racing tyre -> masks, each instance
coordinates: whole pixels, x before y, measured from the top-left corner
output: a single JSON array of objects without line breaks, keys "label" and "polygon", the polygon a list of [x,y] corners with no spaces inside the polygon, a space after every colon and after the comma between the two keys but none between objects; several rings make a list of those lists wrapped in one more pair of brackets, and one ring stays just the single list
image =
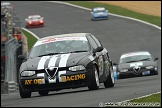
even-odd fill
[{"label": "racing tyre", "polygon": [[154,75],[158,75],[158,66],[157,69],[154,74]]},{"label": "racing tyre", "polygon": [[118,75],[118,79],[122,79],[126,78],[126,77],[122,75]]},{"label": "racing tyre", "polygon": [[27,92],[22,90],[21,86],[19,84],[19,91],[21,98],[30,98],[31,96],[31,92]]},{"label": "racing tyre", "polygon": [[93,70],[92,75],[91,84],[88,86],[89,90],[95,90],[99,89],[99,78],[98,73],[95,65],[94,68],[94,72]]},{"label": "racing tyre", "polygon": [[158,75],[158,66],[157,68],[153,73],[152,71],[151,75]]},{"label": "racing tyre", "polygon": [[155,71],[154,75],[158,75],[158,71],[159,70]]},{"label": "racing tyre", "polygon": [[110,73],[105,82],[104,83],[105,88],[112,87],[114,87],[114,83],[115,83],[113,70],[111,69]]},{"label": "racing tyre", "polygon": [[37,92],[42,96],[47,96],[49,92],[50,91],[44,90],[39,91]]}]

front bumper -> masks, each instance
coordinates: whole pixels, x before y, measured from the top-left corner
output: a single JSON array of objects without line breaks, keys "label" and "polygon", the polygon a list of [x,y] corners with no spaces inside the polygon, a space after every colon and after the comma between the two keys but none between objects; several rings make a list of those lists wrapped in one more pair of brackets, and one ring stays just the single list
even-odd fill
[{"label": "front bumper", "polygon": [[155,74],[156,70],[153,68],[151,69],[145,69],[138,71],[140,72],[135,72],[134,70],[125,72],[118,72],[118,78],[124,78],[133,77],[140,76],[151,75]]},{"label": "front bumper", "polygon": [[96,16],[91,19],[95,20],[106,19],[108,19],[108,16]]},{"label": "front bumper", "polygon": [[44,23],[39,23],[37,24],[28,24],[26,25],[30,28],[41,27],[45,26],[44,25]]},{"label": "front bumper", "polygon": [[70,88],[74,88],[88,86],[91,82],[91,72],[83,71],[75,72],[71,72],[69,71],[65,73],[60,75],[58,71],[58,73],[54,79],[50,79],[50,78],[45,72],[43,76],[41,76],[35,75],[31,77],[21,77],[19,81],[20,81],[20,86],[21,86],[23,90],[28,91],[35,92],[33,91],[46,90],[50,91],[57,90],[66,89]]}]

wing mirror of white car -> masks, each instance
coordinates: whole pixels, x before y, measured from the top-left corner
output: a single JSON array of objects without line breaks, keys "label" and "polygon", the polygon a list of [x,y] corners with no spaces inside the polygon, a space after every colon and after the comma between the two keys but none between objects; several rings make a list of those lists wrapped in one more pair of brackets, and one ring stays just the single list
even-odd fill
[{"label": "wing mirror of white car", "polygon": [[158,60],[158,57],[155,57],[154,61]]},{"label": "wing mirror of white car", "polygon": [[108,10],[105,11],[108,12]]},{"label": "wing mirror of white car", "polygon": [[93,14],[93,12],[90,13]]},{"label": "wing mirror of white car", "polygon": [[119,65],[117,63],[113,63],[114,67],[115,66]]},{"label": "wing mirror of white car", "polygon": [[19,55],[18,58],[20,60],[25,60],[25,56],[23,55]]}]

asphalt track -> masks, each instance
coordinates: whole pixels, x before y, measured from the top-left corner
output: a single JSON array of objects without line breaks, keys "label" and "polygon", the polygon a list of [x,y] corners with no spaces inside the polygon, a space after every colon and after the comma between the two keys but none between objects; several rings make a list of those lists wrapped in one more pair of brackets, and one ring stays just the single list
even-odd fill
[{"label": "asphalt track", "polygon": [[65,107],[98,107],[100,102],[106,103],[107,102],[118,102],[142,96],[161,91],[161,30],[146,24],[142,23],[132,20],[118,17],[110,15],[109,20],[93,21],[90,20],[90,11],[66,5],[55,3],[42,2],[34,1],[13,1],[14,5],[16,13],[17,13],[22,21],[24,27],[25,19],[28,15],[35,14],[39,14],[44,16],[45,22],[45,27],[29,29],[31,31],[36,34],[40,38],[45,36],[52,35],[68,33],[77,32],[89,32],[96,36],[103,44],[103,46],[107,48],[109,52],[113,62],[118,62],[120,55],[125,52],[146,50],[150,52],[155,57],[159,57],[158,63],[159,69],[159,75],[130,78],[117,80],[115,85],[113,88],[109,88],[105,89],[102,83],[99,88],[101,89],[93,91],[89,91],[87,87],[75,89],[65,89],[60,91],[54,92],[50,92],[49,96],[39,96],[38,93],[32,93],[32,97],[25,99],[21,99],[18,93],[5,94],[1,95],[1,107],[44,107],[42,106],[49,107],[60,107],[58,106]]}]

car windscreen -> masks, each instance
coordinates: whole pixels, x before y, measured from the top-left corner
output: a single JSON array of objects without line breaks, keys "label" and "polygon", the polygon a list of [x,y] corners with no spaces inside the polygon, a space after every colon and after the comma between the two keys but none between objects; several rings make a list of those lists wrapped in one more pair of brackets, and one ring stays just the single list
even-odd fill
[{"label": "car windscreen", "polygon": [[153,58],[149,55],[137,55],[135,56],[131,56],[123,58],[120,59],[119,63],[123,63],[136,62],[146,60],[151,60]]},{"label": "car windscreen", "polygon": [[69,53],[73,53],[84,52],[89,51],[89,46],[88,41],[80,40],[65,40],[61,41],[57,41],[44,44],[37,45],[33,47],[29,55],[29,58],[31,58],[39,56],[47,55],[52,54],[52,55],[56,54]]},{"label": "car windscreen", "polygon": [[37,20],[42,18],[39,16],[34,16],[32,17],[28,17],[28,20]]},{"label": "car windscreen", "polygon": [[93,12],[95,13],[102,12],[106,12],[106,10],[104,9],[94,9]]}]

